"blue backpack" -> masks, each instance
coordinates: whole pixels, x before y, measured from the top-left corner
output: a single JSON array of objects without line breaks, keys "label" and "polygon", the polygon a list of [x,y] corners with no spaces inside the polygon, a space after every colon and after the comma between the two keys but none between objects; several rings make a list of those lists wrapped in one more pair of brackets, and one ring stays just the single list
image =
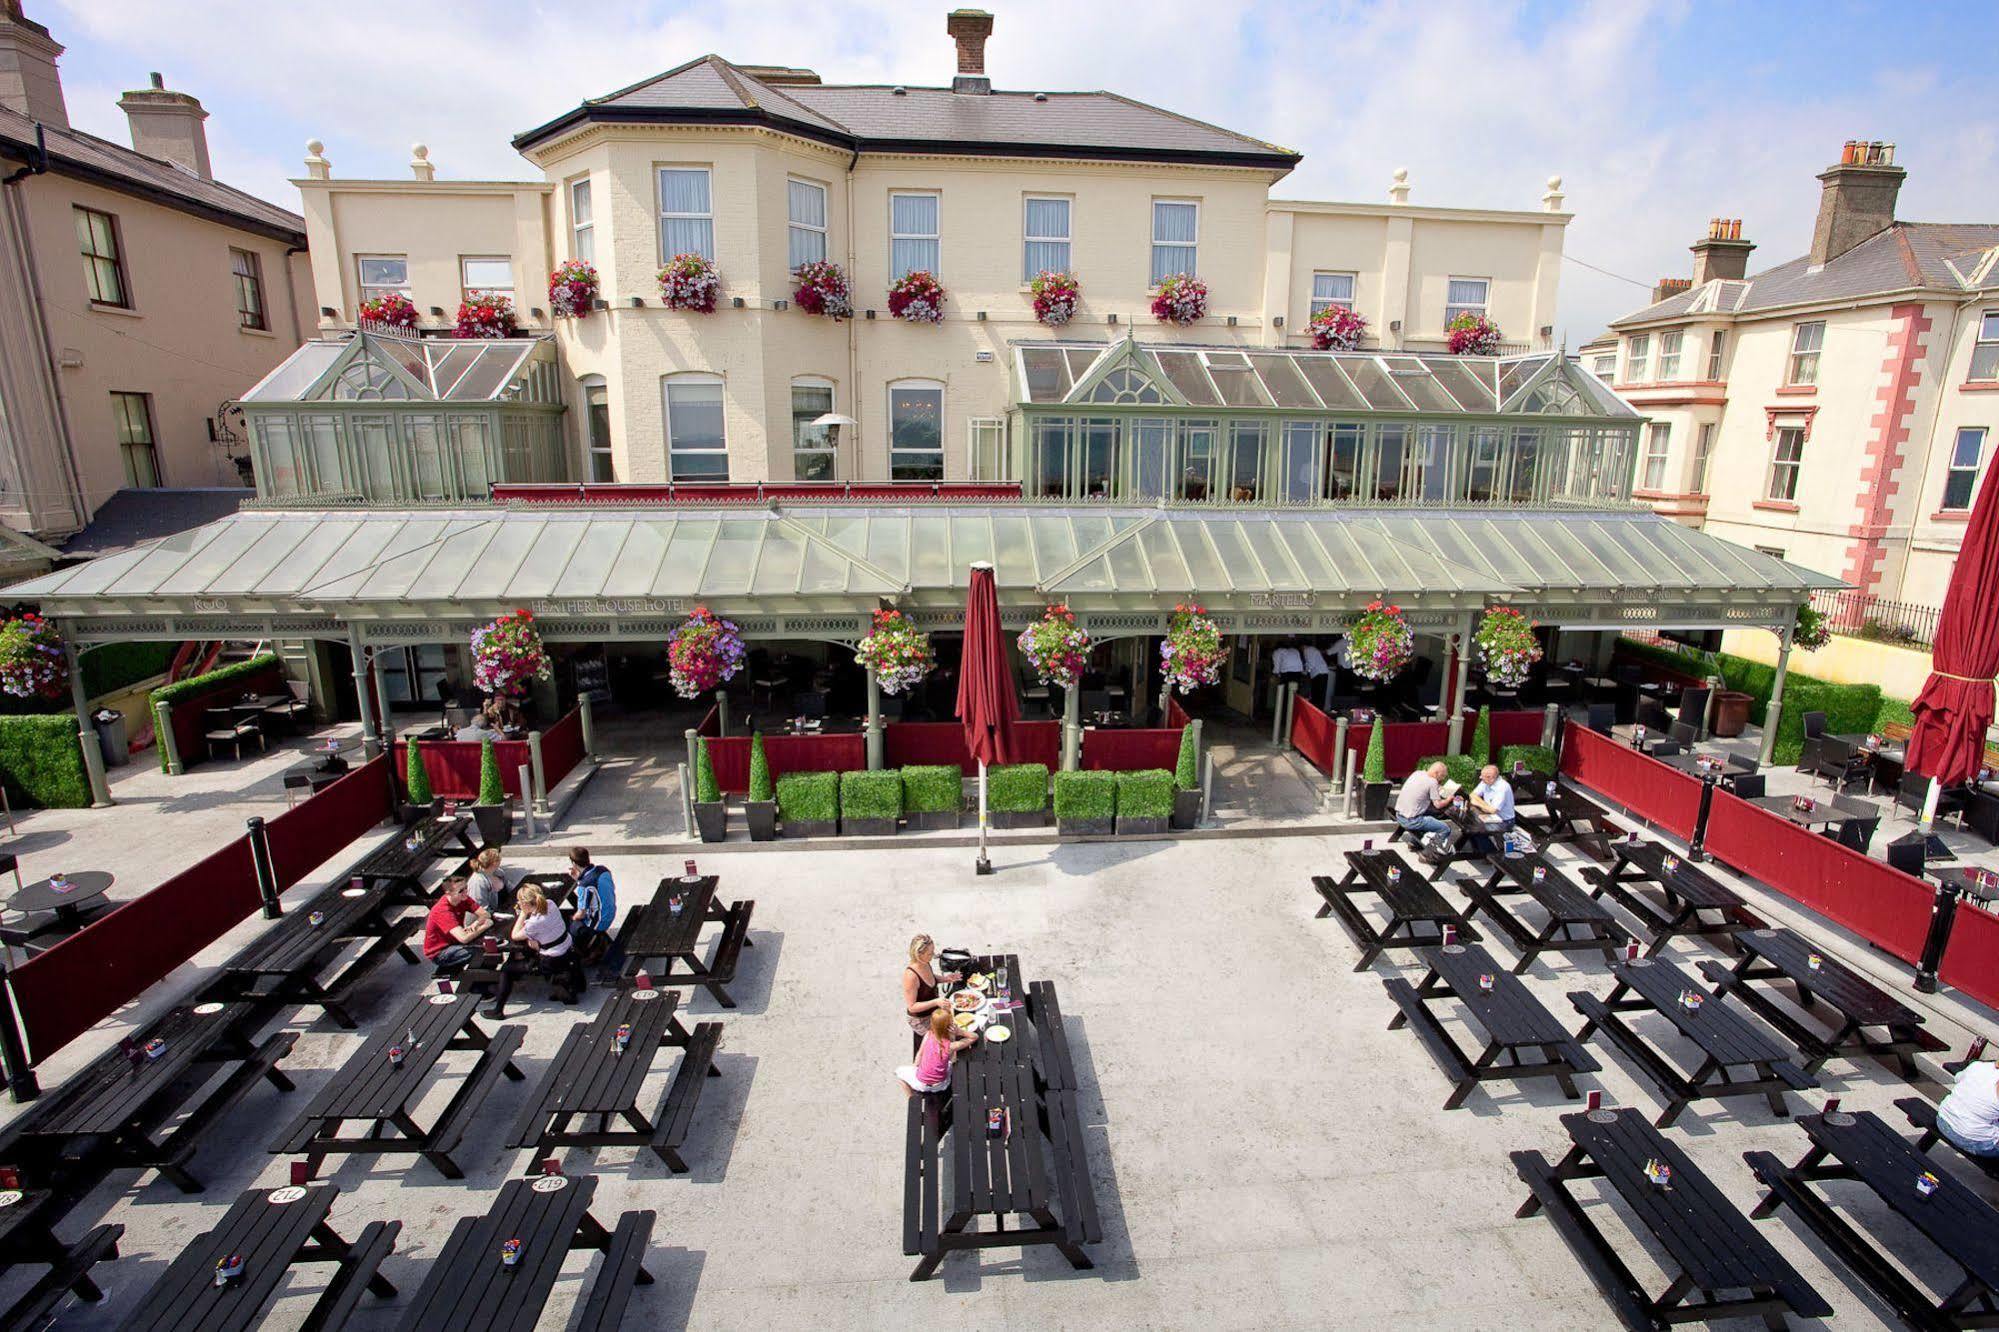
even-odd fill
[{"label": "blue backpack", "polygon": [[578,925],[608,934],[616,914],[615,882],[609,871],[603,865],[592,865],[584,870],[577,880],[577,906],[574,919]]}]

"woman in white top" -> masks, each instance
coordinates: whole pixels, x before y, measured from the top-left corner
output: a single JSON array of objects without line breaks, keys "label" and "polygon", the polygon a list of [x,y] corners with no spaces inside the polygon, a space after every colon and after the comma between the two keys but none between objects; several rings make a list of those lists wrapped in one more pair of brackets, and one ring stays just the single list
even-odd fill
[{"label": "woman in white top", "polygon": [[501,866],[502,855],[498,848],[489,846],[481,850],[471,861],[472,872],[467,878],[467,891],[476,902],[490,912],[498,912],[506,909],[511,890]]},{"label": "woman in white top", "polygon": [[[563,1003],[577,1003],[586,982],[572,950],[572,941],[566,921],[537,885],[524,883],[515,896],[516,917],[509,936],[528,950],[536,970],[551,979],[551,997]],[[492,1005],[480,1011],[483,1015],[496,1020],[504,1018],[504,1005],[510,996],[518,969],[516,962],[504,965]]]}]

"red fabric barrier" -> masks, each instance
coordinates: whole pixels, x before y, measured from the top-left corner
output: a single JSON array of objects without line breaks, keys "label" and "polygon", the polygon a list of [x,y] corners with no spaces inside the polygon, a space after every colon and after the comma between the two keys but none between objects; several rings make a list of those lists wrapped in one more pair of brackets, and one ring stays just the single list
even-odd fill
[{"label": "red fabric barrier", "polygon": [[1151,769],[1175,769],[1181,741],[1181,731],[1177,729],[1124,729],[1098,728],[1084,731],[1080,766],[1087,771],[1133,771]]},{"label": "red fabric barrier", "polygon": [[1181,705],[1177,695],[1169,694],[1164,720],[1169,729],[1183,729],[1190,720],[1189,716]]},{"label": "red fabric barrier", "polygon": [[1698,818],[1702,783],[1697,779],[1668,766],[1618,741],[1582,727],[1569,725],[1564,739],[1561,768],[1563,774],[1679,837],[1690,838]]},{"label": "red fabric barrier", "polygon": [[1988,1005],[1999,1007],[1999,917],[1968,902],[1962,902],[1955,917],[1949,942],[1939,969],[1940,979]]},{"label": "red fabric barrier", "polygon": [[1300,696],[1294,705],[1290,740],[1294,749],[1328,777],[1339,777],[1338,767],[1342,760],[1335,752],[1336,726],[1335,720]]},{"label": "red fabric barrier", "polygon": [[[885,725],[884,764],[893,768],[912,765],[958,765],[966,774],[977,770],[964,741],[962,724],[955,722],[892,722]],[[1054,721],[1018,721],[1012,726],[1016,763],[1041,763],[1053,770],[1060,765],[1061,723]]]},{"label": "red fabric barrier", "polygon": [[[419,741],[419,748],[435,797],[467,801],[475,800],[479,792],[482,746],[477,741]],[[525,740],[502,740],[494,742],[505,794],[520,797],[519,769],[529,763],[529,746]],[[399,787],[407,796],[407,744],[399,740],[394,743],[394,760]]]},{"label": "red fabric barrier", "polygon": [[[764,737],[765,756],[773,783],[786,773],[823,771],[842,772],[866,768],[866,738],[858,733],[813,736],[769,735]],[[726,794],[747,794],[751,739],[745,736],[707,738],[707,749],[718,786]]]},{"label": "red fabric barrier", "polygon": [[[1395,779],[1412,773],[1419,759],[1444,752],[1448,743],[1449,726],[1447,722],[1421,722],[1417,723],[1386,723],[1384,753],[1387,777]],[[1349,726],[1348,747],[1359,752],[1363,766],[1373,727],[1369,725]]]},{"label": "red fabric barrier", "polygon": [[573,709],[554,725],[542,734],[541,745],[545,784],[551,790],[585,758],[581,710]]},{"label": "red fabric barrier", "polygon": [[715,705],[710,707],[695,730],[698,735],[709,737],[720,737],[719,705]]},{"label": "red fabric barrier", "polygon": [[169,705],[169,712],[176,749],[185,765],[198,762],[207,757],[205,709],[227,705],[239,701],[245,692],[260,696],[289,695],[281,667],[274,661],[268,666],[245,676],[234,677]]},{"label": "red fabric barrier", "polygon": [[1509,745],[1537,745],[1541,743],[1544,720],[1544,714],[1536,709],[1496,712],[1490,715],[1490,740],[1493,747],[1493,757],[1496,762],[1499,748]]},{"label": "red fabric barrier", "polygon": [[8,976],[31,1064],[39,1064],[181,965],[261,905],[247,838],[239,838],[140,897],[123,904],[14,970]]},{"label": "red fabric barrier", "polygon": [[387,758],[380,755],[288,811],[267,821],[266,828],[279,893],[285,891],[391,815]]},{"label": "red fabric barrier", "polygon": [[[1782,817],[1718,790],[1712,803],[1705,844],[1713,857],[1860,935],[1912,965],[1919,960],[1931,916],[1932,890],[1923,881],[1819,835],[1799,828]],[[1975,959],[1988,942],[1975,924],[1962,959]],[[1572,728],[1565,746],[1573,744],[1580,728]],[[1956,928],[1963,930],[1966,913],[1960,913]],[[1993,988],[1989,971],[1985,987],[1989,996]],[[1999,957],[1999,941],[1992,941],[1993,955]]]}]

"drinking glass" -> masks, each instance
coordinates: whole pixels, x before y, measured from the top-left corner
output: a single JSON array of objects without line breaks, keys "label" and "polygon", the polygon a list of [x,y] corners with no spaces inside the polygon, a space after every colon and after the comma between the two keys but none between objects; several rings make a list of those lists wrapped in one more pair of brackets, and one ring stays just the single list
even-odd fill
[{"label": "drinking glass", "polygon": [[1009,969],[1003,964],[994,969],[998,988],[1002,994],[1008,993]]}]

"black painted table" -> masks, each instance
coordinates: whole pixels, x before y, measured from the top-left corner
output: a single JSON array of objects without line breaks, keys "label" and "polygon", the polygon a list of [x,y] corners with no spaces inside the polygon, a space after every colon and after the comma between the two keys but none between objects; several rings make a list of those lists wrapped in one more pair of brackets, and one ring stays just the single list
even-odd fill
[{"label": "black painted table", "polygon": [[[1740,932],[1733,938],[1743,952],[1733,969],[1725,971],[1713,963],[1702,962],[1702,972],[1741,1001],[1798,1046],[1807,1072],[1816,1072],[1828,1059],[1851,1050],[1881,1059],[1910,1080],[1918,1075],[1911,1055],[1947,1049],[1945,1041],[1923,1030],[1925,1018],[1862,975],[1823,953],[1806,938],[1788,929],[1762,928]],[[1830,1031],[1808,1025],[1772,1000],[1768,991],[1787,981],[1792,986],[1798,1006],[1808,1012],[1823,1006],[1835,1017]],[[1875,1029],[1885,1033],[1885,1038],[1867,1034]]]},{"label": "black painted table", "polygon": [[33,881],[17,889],[8,901],[12,909],[25,915],[47,915],[51,917],[29,932],[27,937],[36,938],[49,933],[71,933],[87,924],[90,916],[107,907],[106,895],[115,881],[112,873],[100,871],[82,871],[67,874],[60,889],[52,877]]},{"label": "black painted table", "polygon": [[[1466,923],[1465,913],[1447,902],[1432,884],[1424,880],[1394,849],[1352,850],[1345,852],[1348,874],[1337,883],[1328,876],[1314,876],[1311,882],[1323,901],[1316,918],[1335,916],[1363,951],[1353,970],[1364,971],[1383,951],[1427,948],[1444,943],[1444,929],[1451,926],[1466,942],[1479,942],[1479,933]],[[1389,922],[1377,928],[1353,899],[1360,894],[1376,894],[1389,911]]]},{"label": "black painted table", "polygon": [[[405,904],[381,881],[361,886],[345,881],[322,890],[306,903],[289,911],[222,966],[223,988],[230,995],[282,1006],[317,1006],[344,1028],[353,1030],[357,1023],[341,1001],[348,991],[392,952],[413,966],[420,960],[407,941],[423,922],[419,917],[399,917]],[[368,945],[324,981],[320,978],[355,940],[369,940]]]},{"label": "black painted table", "polygon": [[[1727,937],[1749,926],[1742,914],[1746,902],[1736,891],[1699,869],[1693,862],[1658,843],[1623,838],[1608,846],[1613,862],[1609,869],[1585,868],[1582,876],[1593,885],[1591,897],[1609,896],[1638,920],[1652,937],[1646,955],[1657,955],[1674,937]],[[1664,898],[1664,911],[1634,890],[1638,884],[1651,884]]]},{"label": "black painted table", "polygon": [[[1483,882],[1470,878],[1460,881],[1472,903],[1465,915],[1467,921],[1483,911],[1521,954],[1512,971],[1524,973],[1541,953],[1614,953],[1623,946],[1628,936],[1611,911],[1577,885],[1541,851],[1514,856],[1502,855],[1489,858],[1489,874]],[[1502,899],[1525,895],[1541,909],[1546,918],[1538,931],[1530,930]]]},{"label": "black painted table", "polygon": [[1545,845],[1569,843],[1596,860],[1608,860],[1607,843],[1620,832],[1608,811],[1572,787],[1557,784],[1547,792],[1543,814],[1516,811],[1518,824]]},{"label": "black painted table", "polygon": [[1808,797],[1813,806],[1808,810],[1801,810],[1794,805],[1795,796],[1773,795],[1754,798],[1750,802],[1769,812],[1776,814],[1797,826],[1808,830],[1823,827],[1841,830],[1850,822],[1882,818],[1882,811],[1878,806],[1846,796],[1832,795]]},{"label": "black painted table", "polygon": [[[1503,971],[1484,949],[1475,944],[1452,944],[1417,952],[1429,970],[1415,987],[1400,977],[1384,979],[1384,988],[1400,1010],[1388,1025],[1393,1030],[1408,1023],[1454,1086],[1442,1109],[1457,1109],[1479,1082],[1553,1076],[1570,1100],[1578,1096],[1573,1075],[1599,1070],[1600,1065],[1573,1038],[1557,1018],[1513,974]],[[1455,999],[1485,1035],[1485,1046],[1476,1058],[1470,1057],[1429,1007],[1439,999]]]},{"label": "black painted table", "polygon": [[[619,931],[617,945],[627,960],[624,972],[631,976],[655,962],[660,965],[652,980],[665,986],[703,986],[723,1008],[736,1007],[725,986],[733,979],[741,949],[752,946],[747,933],[755,902],[739,900],[724,906],[718,895],[718,876],[707,875],[691,881],[677,875],[661,879],[650,902],[635,906]],[[701,934],[709,924],[720,924],[723,932],[708,957],[701,956]],[[677,898],[680,910],[672,909]]]},{"label": "black painted table", "polygon": [[387,839],[349,872],[370,885],[379,884],[388,890],[391,900],[406,905],[427,905],[421,879],[432,864],[446,853],[447,843],[454,842],[468,859],[480,849],[471,840],[472,815],[462,812],[450,815],[433,815]]}]

